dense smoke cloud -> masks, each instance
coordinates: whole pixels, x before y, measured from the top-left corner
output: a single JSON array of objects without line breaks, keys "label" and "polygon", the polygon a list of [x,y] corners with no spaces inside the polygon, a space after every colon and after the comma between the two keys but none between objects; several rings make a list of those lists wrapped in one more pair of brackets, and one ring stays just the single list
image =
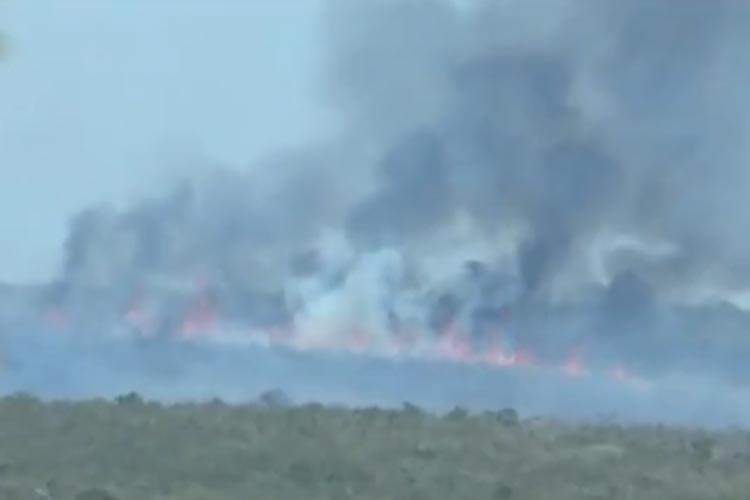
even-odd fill
[{"label": "dense smoke cloud", "polygon": [[[634,303],[660,300],[680,291],[742,288],[745,284],[747,237],[739,230],[747,187],[744,149],[737,134],[746,118],[737,94],[718,92],[744,71],[736,45],[746,26],[745,7],[735,2],[688,2],[677,8],[671,3],[638,1],[623,7],[613,2],[476,3],[462,8],[444,1],[333,3],[330,14],[331,72],[335,97],[379,154],[373,166],[357,160],[338,164],[335,156],[303,154],[263,169],[271,181],[226,169],[177,190],[171,197],[139,205],[123,215],[101,208],[84,213],[73,222],[64,281],[71,286],[121,288],[159,274],[188,280],[200,276],[222,287],[235,308],[251,310],[256,303],[277,304],[279,314],[295,314],[283,302],[294,279],[293,261],[316,247],[323,232],[343,228],[343,237],[352,247],[352,267],[369,263],[368,253],[390,249],[416,267],[422,289],[432,289],[431,277],[421,264],[422,257],[454,252],[451,229],[463,222],[472,240],[503,240],[517,256],[511,267],[496,271],[519,275],[523,297],[550,302],[555,285],[562,286],[568,300],[579,292],[565,281],[593,282],[585,262],[571,269],[584,256],[601,259],[605,275],[597,278],[612,283],[604,304],[613,319],[641,314]],[[673,251],[657,258],[632,249],[627,259],[612,251],[589,255],[594,239],[626,235],[650,245],[670,245]],[[345,188],[358,180],[374,185],[361,199],[342,200]],[[491,249],[488,254],[472,256],[498,267]],[[399,294],[404,287],[394,283],[390,294]]]},{"label": "dense smoke cloud", "polygon": [[[397,129],[428,130],[434,140],[416,139],[407,131],[394,147],[385,146],[382,190],[366,207],[388,206],[392,214],[370,210],[370,219],[355,219],[383,233],[381,219],[392,221],[392,232],[419,214],[422,233],[449,222],[460,212],[468,212],[482,230],[497,232],[520,224],[527,235],[519,247],[520,267],[528,288],[544,287],[568,260],[570,252],[580,253],[594,235],[605,230],[676,246],[674,254],[648,270],[653,279],[675,286],[695,285],[742,286],[736,281],[744,274],[746,237],[738,231],[747,184],[746,156],[739,131],[745,128],[747,105],[735,92],[719,92],[748,70],[738,58],[738,39],[746,30],[746,7],[737,2],[686,2],[677,7],[671,2],[630,2],[626,8],[613,2],[580,2],[482,3],[466,11],[451,11],[451,6],[422,2],[376,2],[361,16],[361,6],[337,20],[355,40],[346,39],[339,67],[344,82],[357,89],[351,101],[366,124],[383,121]],[[427,66],[416,74],[401,70],[414,59]],[[412,180],[422,173],[423,183]]]},{"label": "dense smoke cloud", "polygon": [[[559,365],[578,352],[605,368],[619,362],[643,373],[704,372],[747,381],[741,360],[750,350],[748,313],[732,300],[750,285],[750,238],[743,229],[750,183],[748,141],[750,106],[742,85],[750,76],[750,61],[743,54],[750,41],[750,6],[740,1],[483,1],[459,3],[437,0],[331,1],[326,14],[329,74],[326,98],[350,119],[350,128],[339,143],[283,156],[252,173],[227,167],[190,179],[162,199],[149,200],[124,211],[95,206],[74,218],[55,300],[89,317],[101,310],[97,327],[125,314],[137,296],[157,304],[157,316],[170,316],[169,297],[202,295],[229,325],[280,330],[304,347],[351,345],[361,334],[367,338],[361,350],[420,352],[458,329],[476,351],[489,351],[501,332],[504,349]],[[155,328],[163,333],[176,326],[171,319]]]}]

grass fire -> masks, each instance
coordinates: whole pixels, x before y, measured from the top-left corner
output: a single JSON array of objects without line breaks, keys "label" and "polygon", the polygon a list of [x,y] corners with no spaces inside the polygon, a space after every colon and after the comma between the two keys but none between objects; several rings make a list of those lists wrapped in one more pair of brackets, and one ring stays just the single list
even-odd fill
[{"label": "grass fire", "polygon": [[[0,142],[0,173],[1,268],[36,268],[33,239],[55,240],[53,272],[0,284],[0,454],[0,498],[59,500],[258,498],[715,499],[747,499],[750,410],[750,233],[745,231],[750,187],[750,103],[746,89],[750,76],[750,3],[733,0],[317,0],[285,2],[113,2],[59,7],[40,24],[40,11],[10,0],[12,58],[1,58],[0,81],[15,82],[0,94]],[[298,141],[291,138],[308,114],[288,112],[297,103],[292,88],[318,88],[314,102],[325,109]],[[308,15],[314,37],[288,27]],[[29,30],[50,35],[59,54],[29,35]],[[59,211],[70,215],[65,228],[51,226]],[[293,48],[296,56],[281,60],[281,45]],[[273,148],[267,134],[279,128],[281,136]],[[297,81],[302,70],[315,82]],[[279,8],[285,22],[267,12]]]}]

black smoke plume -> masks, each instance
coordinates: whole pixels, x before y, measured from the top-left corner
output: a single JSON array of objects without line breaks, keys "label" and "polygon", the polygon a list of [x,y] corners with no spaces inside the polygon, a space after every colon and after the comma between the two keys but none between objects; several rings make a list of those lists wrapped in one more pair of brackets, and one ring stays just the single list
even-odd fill
[{"label": "black smoke plume", "polygon": [[577,351],[604,369],[616,362],[653,378],[700,373],[737,383],[750,381],[743,358],[750,354],[750,316],[741,300],[750,283],[750,242],[745,213],[750,185],[749,153],[750,107],[744,84],[750,76],[750,60],[744,54],[750,40],[750,5],[739,1],[662,0],[602,1],[532,0],[453,2],[446,0],[330,1],[325,20],[329,67],[326,99],[350,119],[345,139],[316,149],[286,154],[251,171],[225,167],[188,180],[161,199],[151,199],[125,210],[93,206],[72,220],[64,267],[52,298],[42,302],[62,307],[89,329],[101,333],[120,321],[137,300],[152,306],[158,336],[173,336],[197,295],[220,317],[223,328],[278,331],[306,346],[346,344],[356,335],[368,335],[368,350],[390,352],[407,334],[417,336],[419,345],[439,343],[452,328],[462,333],[474,352],[490,349],[499,331],[506,349],[532,353],[536,359],[558,366]]}]

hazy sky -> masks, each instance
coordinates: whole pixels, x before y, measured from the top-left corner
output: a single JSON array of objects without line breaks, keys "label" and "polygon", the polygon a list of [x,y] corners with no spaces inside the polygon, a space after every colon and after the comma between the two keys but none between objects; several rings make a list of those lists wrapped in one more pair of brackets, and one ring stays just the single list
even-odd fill
[{"label": "hazy sky", "polygon": [[242,167],[267,152],[289,144],[311,141],[331,124],[332,117],[314,96],[316,79],[321,68],[319,26],[320,0],[213,0],[209,1],[99,0],[79,1],[39,0],[6,0],[0,4],[0,25],[12,41],[11,58],[0,65],[0,234],[0,281],[44,280],[56,271],[69,215],[92,202],[107,200],[123,202],[154,186],[155,182],[173,174],[183,157],[197,162],[202,156]]}]

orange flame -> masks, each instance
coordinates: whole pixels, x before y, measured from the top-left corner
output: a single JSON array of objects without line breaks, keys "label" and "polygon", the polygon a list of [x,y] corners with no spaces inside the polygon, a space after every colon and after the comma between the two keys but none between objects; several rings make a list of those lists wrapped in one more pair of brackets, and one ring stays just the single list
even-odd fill
[{"label": "orange flame", "polygon": [[358,353],[366,353],[371,345],[371,339],[364,330],[356,330],[352,332],[352,334],[347,340],[348,346],[347,350]]},{"label": "orange flame", "polygon": [[439,346],[439,354],[440,358],[446,359],[457,362],[468,362],[472,360],[473,356],[473,347],[470,338],[458,330],[454,324],[450,324],[445,329],[441,335]]},{"label": "orange flame", "polygon": [[630,378],[628,371],[621,365],[617,364],[610,369],[608,373],[611,378],[615,380],[622,381],[626,380]]},{"label": "orange flame", "polygon": [[[264,331],[248,330],[248,339],[275,346],[283,346],[302,351],[326,351],[347,352],[367,355],[401,357],[414,355],[456,363],[481,364],[489,366],[504,367],[551,366],[538,358],[536,353],[528,348],[513,349],[505,342],[501,331],[493,331],[479,344],[453,321],[437,334],[437,340],[416,330],[398,330],[388,337],[374,336],[366,330],[350,325],[319,325],[307,334],[298,332],[288,325],[270,327]],[[178,335],[185,340],[214,334],[220,321],[220,314],[204,291],[205,283],[200,282],[199,291],[183,316]],[[647,382],[619,363],[601,372],[592,372],[586,364],[581,347],[571,351],[563,363],[555,368],[562,374],[572,378],[598,376],[607,377],[614,381],[644,388]],[[139,333],[146,334],[154,328],[154,318],[145,305],[144,297],[139,293],[133,297],[124,315],[125,322],[134,326]],[[58,328],[67,327],[69,320],[66,313],[60,306],[49,309],[46,319],[49,324]]]},{"label": "orange flame", "polygon": [[217,312],[204,294],[200,294],[197,299],[189,309],[183,318],[181,329],[182,338],[193,338],[200,335],[205,335],[215,328],[218,323],[219,317]]},{"label": "orange flame", "polygon": [[584,363],[582,353],[578,351],[574,351],[568,357],[563,367],[563,370],[565,374],[571,377],[578,378],[588,376],[589,372]]}]

